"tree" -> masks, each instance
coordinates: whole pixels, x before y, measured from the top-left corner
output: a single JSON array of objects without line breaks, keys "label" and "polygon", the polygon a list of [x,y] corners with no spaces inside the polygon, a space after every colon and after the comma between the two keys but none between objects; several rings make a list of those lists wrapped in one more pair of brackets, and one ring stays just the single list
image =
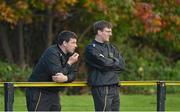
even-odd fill
[{"label": "tree", "polygon": [[[1,14],[0,20],[3,22],[7,22],[15,29],[17,28],[18,33],[17,31],[18,36],[17,37],[15,36],[14,38],[17,38],[17,48],[19,53],[18,53],[15,55],[19,54],[18,57],[18,62],[19,66],[24,67],[25,63],[24,54],[24,50],[23,29],[23,25],[25,22],[27,23],[31,22],[31,11],[29,10],[27,1],[22,0],[12,1],[6,1],[2,0],[1,3],[0,8],[1,8],[3,12]],[[4,44],[7,46],[3,48],[5,52],[6,48],[9,48],[9,55],[12,54],[12,53],[8,44],[7,37],[4,37]],[[5,33],[5,31],[2,31],[2,33]],[[18,27],[13,27],[16,26]],[[5,41],[6,39],[6,43]]]}]

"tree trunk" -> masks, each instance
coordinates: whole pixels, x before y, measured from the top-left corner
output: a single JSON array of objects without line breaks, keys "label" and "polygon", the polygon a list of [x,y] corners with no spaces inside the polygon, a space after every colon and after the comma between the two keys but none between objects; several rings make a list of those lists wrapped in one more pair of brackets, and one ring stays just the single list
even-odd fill
[{"label": "tree trunk", "polygon": [[23,68],[25,67],[25,63],[24,54],[24,44],[23,31],[23,22],[21,22],[23,21],[19,22],[18,27],[18,49],[19,53],[18,60],[18,65]]},{"label": "tree trunk", "polygon": [[6,30],[6,24],[2,24],[1,22],[0,27],[0,39],[2,40],[0,40],[2,48],[4,52],[8,62],[13,63],[14,62],[13,57],[11,50],[11,49],[8,42],[7,31],[6,32],[7,28]]},{"label": "tree trunk", "polygon": [[53,38],[52,26],[53,24],[53,18],[51,9],[50,7],[47,11],[47,28],[46,26],[47,32],[47,42],[46,47],[48,47],[52,44]]}]

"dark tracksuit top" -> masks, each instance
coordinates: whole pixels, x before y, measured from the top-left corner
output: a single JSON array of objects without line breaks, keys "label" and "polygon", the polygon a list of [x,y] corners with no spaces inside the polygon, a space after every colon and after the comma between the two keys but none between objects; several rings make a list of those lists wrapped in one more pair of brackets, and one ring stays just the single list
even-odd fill
[{"label": "dark tracksuit top", "polygon": [[[40,58],[38,62],[33,70],[33,71],[28,81],[31,82],[53,82],[52,77],[54,75],[59,72],[60,72],[67,76],[68,77],[68,81],[66,82],[71,82],[75,79],[75,75],[77,71],[74,66],[70,66],[67,62],[70,55],[66,54],[64,54],[62,50],[57,46],[59,45],[52,45],[46,50],[45,51]],[[51,92],[57,92],[59,91],[61,87],[51,87],[47,88],[43,87],[38,89],[45,90]]]},{"label": "dark tracksuit top", "polygon": [[[74,80],[75,79],[75,75],[77,71],[74,65],[70,66],[67,62],[70,55],[67,54],[67,55],[63,53],[63,51],[57,46],[59,45],[53,45],[46,49],[45,51],[40,58],[33,71],[28,81],[31,82],[53,82],[52,77],[54,75],[59,72],[60,72],[67,76],[68,77],[68,81],[66,82],[70,82]],[[27,88],[26,93],[26,99],[27,107],[28,111],[59,111],[61,110],[60,101],[59,103],[60,98],[58,92],[63,88],[61,87],[30,87],[32,88]]]},{"label": "dark tracksuit top", "polygon": [[85,61],[87,65],[88,69],[88,84],[92,86],[96,86],[109,85],[118,84],[119,82],[119,75],[120,71],[124,70],[124,61],[122,57],[116,48],[112,45],[108,43],[100,43],[94,40],[93,42],[86,47],[85,52]]},{"label": "dark tracksuit top", "polygon": [[88,84],[93,87],[91,87],[91,90],[94,102],[95,110],[96,111],[119,111],[120,100],[119,97],[119,89],[118,85],[119,81],[119,74],[124,68],[124,61],[117,49],[112,45],[108,43],[100,43],[94,40],[93,42],[86,47],[85,52],[85,61],[87,65],[88,69]]}]

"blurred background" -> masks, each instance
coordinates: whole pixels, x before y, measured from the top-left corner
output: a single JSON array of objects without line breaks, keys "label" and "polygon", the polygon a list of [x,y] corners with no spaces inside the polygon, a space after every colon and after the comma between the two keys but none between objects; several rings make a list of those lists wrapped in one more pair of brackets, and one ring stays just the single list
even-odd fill
[{"label": "blurred background", "polygon": [[[120,79],[124,81],[131,80],[135,81],[156,80],[180,80],[180,4],[180,0],[0,0],[0,76],[0,82],[21,81],[26,81],[31,73],[32,69],[45,49],[56,42],[56,35],[63,30],[70,30],[76,33],[79,37],[78,42],[79,46],[77,50],[80,54],[80,61],[78,62],[79,70],[76,81],[86,81],[87,76],[86,69],[84,65],[83,56],[85,46],[94,39],[92,28],[93,23],[98,20],[106,20],[112,22],[113,26],[113,36],[110,41],[117,47],[125,59],[126,65],[126,70],[120,74]],[[121,89],[123,93],[154,93],[155,89],[147,87],[138,88],[134,87],[125,87]],[[69,94],[82,94],[90,92],[87,88],[71,88],[66,91]],[[167,91],[172,93],[180,89],[171,87]]]}]

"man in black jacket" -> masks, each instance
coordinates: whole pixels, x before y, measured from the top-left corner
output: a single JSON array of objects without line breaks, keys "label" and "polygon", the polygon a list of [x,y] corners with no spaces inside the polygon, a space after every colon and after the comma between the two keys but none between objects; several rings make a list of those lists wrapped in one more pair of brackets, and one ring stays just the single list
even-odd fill
[{"label": "man in black jacket", "polygon": [[[78,57],[79,55],[78,53],[74,53],[75,49],[77,46],[77,36],[74,32],[68,31],[62,31],[58,36],[58,40],[57,44],[51,46],[45,50],[35,67],[29,79],[29,82],[71,82],[75,79],[75,75],[77,71],[75,68],[74,63],[78,61]],[[28,111],[59,111],[61,110],[59,93],[58,93],[61,88],[59,87],[40,87],[34,88],[36,87],[30,87],[32,88],[27,88],[26,94],[27,106]]]},{"label": "man in black jacket", "polygon": [[96,112],[97,111],[119,111],[120,106],[119,89],[118,82],[119,84],[119,75],[120,71],[124,70],[124,61],[122,57],[118,51],[114,46],[109,43],[109,40],[112,35],[112,25],[108,22],[103,20],[95,23],[94,26],[95,40],[91,41],[93,42],[87,46],[85,50],[85,61],[87,65],[88,69],[88,83],[91,87],[91,90],[94,102]]}]

